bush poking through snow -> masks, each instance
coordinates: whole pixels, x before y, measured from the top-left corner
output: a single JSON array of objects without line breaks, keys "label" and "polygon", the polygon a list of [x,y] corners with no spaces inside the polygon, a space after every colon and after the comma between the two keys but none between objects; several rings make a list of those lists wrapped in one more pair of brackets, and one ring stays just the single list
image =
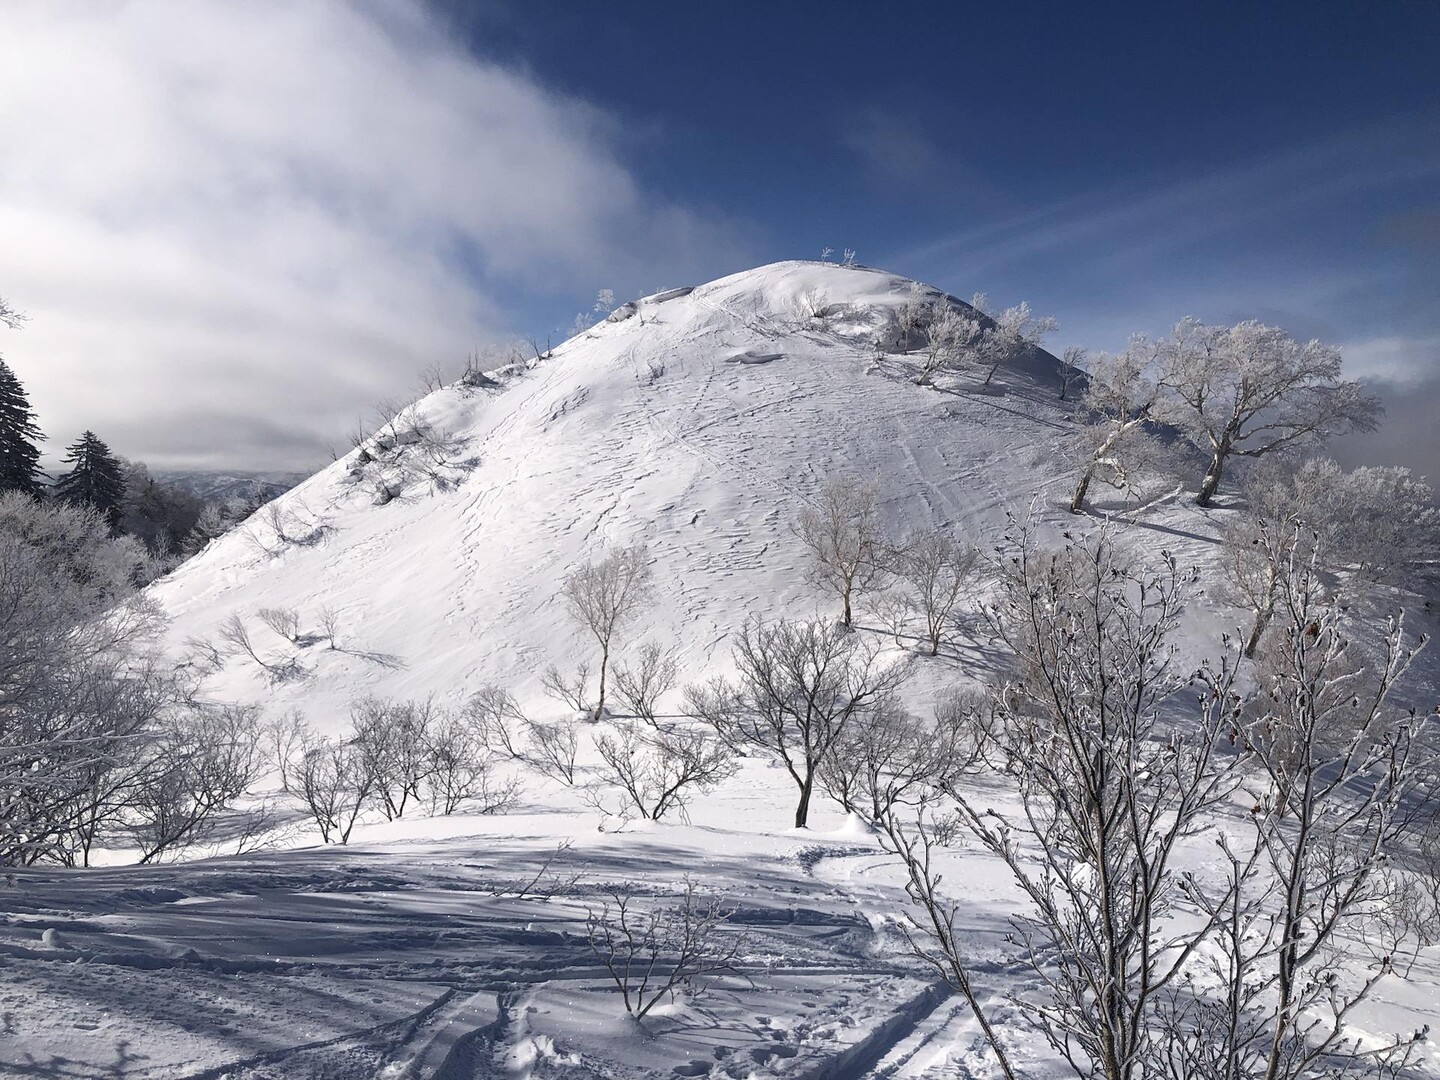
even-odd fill
[{"label": "bush poking through snow", "polygon": [[568,786],[574,786],[576,775],[576,760],[579,744],[578,725],[572,718],[548,723],[527,721],[530,747],[529,763],[543,774]]},{"label": "bush poking through snow", "polygon": [[679,664],[675,648],[666,649],[656,642],[647,642],[640,647],[633,667],[622,663],[617,665],[614,676],[616,695],[630,709],[633,714],[652,726],[657,726],[657,707],[659,699],[674,688],[678,676]]},{"label": "bush poking through snow", "polygon": [[238,614],[232,614],[220,627],[217,633],[220,654],[225,655],[245,655],[264,672],[267,681],[273,683],[286,682],[303,677],[307,671],[292,657],[264,658],[257,652],[243,620]]},{"label": "bush poking through snow", "polygon": [[468,699],[464,711],[465,718],[492,752],[502,753],[513,759],[521,759],[524,755],[519,743],[519,733],[528,730],[530,722],[512,694],[498,686],[485,685]]},{"label": "bush poking through snow", "polygon": [[589,691],[590,668],[588,664],[582,662],[570,673],[563,672],[555,665],[549,665],[541,677],[541,685],[548,695],[566,705],[577,713],[591,714]]},{"label": "bush poking through snow", "polygon": [[645,735],[626,729],[613,734],[604,734],[595,739],[596,749],[605,766],[604,780],[622,791],[622,807],[618,816],[624,819],[637,815],[648,820],[659,821],[672,810],[683,814],[691,789],[702,792],[710,790],[733,775],[736,767],[734,750],[712,733],[701,730],[670,730]]},{"label": "bush poking through snow", "polygon": [[298,793],[320,832],[323,842],[347,844],[354,826],[371,799],[374,788],[374,778],[366,766],[366,755],[351,742],[312,735],[306,738],[297,769]]},{"label": "bush poking through snow", "polygon": [[635,892],[628,887],[616,888],[599,912],[588,912],[587,933],[591,949],[606,968],[621,993],[626,1011],[637,1020],[642,1019],[663,1001],[681,992],[692,998],[702,995],[710,978],[740,974],[737,966],[744,939],[719,930],[734,911],[726,908],[718,897],[701,897],[694,882],[687,878],[683,895],[676,906],[644,912],[637,909]]},{"label": "bush poking through snow", "polygon": [[291,643],[295,643],[299,637],[299,617],[295,609],[287,608],[260,608],[257,614],[261,621],[275,633]]}]

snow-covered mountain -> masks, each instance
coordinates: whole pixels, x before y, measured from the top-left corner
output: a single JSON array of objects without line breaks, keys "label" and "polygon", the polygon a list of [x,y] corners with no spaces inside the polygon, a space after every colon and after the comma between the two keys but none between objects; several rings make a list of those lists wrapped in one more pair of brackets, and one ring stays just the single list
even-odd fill
[{"label": "snow-covered mountain", "polygon": [[[983,374],[941,379],[939,389],[915,385],[916,363],[876,349],[898,340],[897,317],[912,283],[874,269],[787,261],[640,299],[548,354],[430,394],[361,449],[314,475],[153,588],[173,619],[173,640],[206,639],[232,614],[247,620],[258,650],[302,665],[304,677],[273,687],[250,659],[232,657],[211,685],[219,697],[302,707],[322,728],[360,693],[450,699],[489,681],[532,699],[547,664],[572,662],[588,644],[568,625],[557,598],[564,575],[611,544],[649,544],[660,598],[632,635],[679,645],[688,675],[697,674],[724,652],[726,635],[749,613],[808,615],[829,605],[808,584],[794,521],[830,477],[876,479],[890,528],[955,524],[979,542],[998,534],[1008,508],[1023,510],[1033,493],[1071,482],[1057,451],[1071,429],[1070,405],[1059,400],[1057,361],[1038,350],[982,388]],[[337,612],[341,650],[292,647],[253,618],[265,606],[297,609],[303,633],[316,631],[322,608]]]},{"label": "snow-covered mountain", "polygon": [[156,479],[195,496],[208,503],[223,503],[228,501],[257,499],[263,501],[274,499],[309,476],[304,472],[251,472],[220,470],[153,470]]},{"label": "snow-covered mountain", "polygon": [[[157,866],[21,870],[0,933],[8,976],[0,982],[0,1075],[155,1077],[626,1080],[933,1080],[1000,1075],[969,1007],[911,948],[902,929],[906,874],[863,823],[820,799],[807,829],[792,829],[796,787],[785,770],[758,753],[736,759],[736,773],[662,821],[622,821],[594,800],[615,788],[595,741],[638,720],[584,724],[572,784],[527,757],[500,763],[521,785],[503,813],[383,819],[368,810],[347,847],[325,846],[293,796],[266,789],[276,813],[264,834],[216,837],[214,858]],[[230,646],[205,688],[214,699],[262,703],[269,717],[297,707],[322,732],[345,729],[351,701],[367,694],[455,703],[487,682],[504,685],[544,724],[566,712],[539,691],[543,669],[593,658],[594,646],[571,627],[558,600],[564,575],[613,544],[648,544],[659,595],[623,645],[654,639],[679,648],[687,681],[725,668],[730,634],[749,614],[802,616],[837,608],[810,584],[795,521],[832,477],[875,480],[889,529],[952,525],[982,545],[999,537],[1012,510],[1058,532],[1078,524],[1064,509],[1075,473],[1062,452],[1078,419],[1059,397],[1058,361],[1036,349],[992,380],[963,371],[917,386],[918,360],[892,347],[912,282],[867,268],[788,262],[637,300],[545,356],[466,378],[417,402],[347,456],[289,491],[150,589],[171,615],[170,647],[199,663],[237,617],[256,657]],[[1019,956],[1012,919],[1028,906],[1010,874],[976,843],[939,841],[933,855],[980,998],[1025,1076],[1061,1075],[1021,1000],[1041,993]],[[594,930],[608,903],[672,910],[693,888],[730,916],[714,938],[735,943],[735,970],[663,1001],[641,1026],[626,1015]],[[1181,625],[1182,648],[1206,652],[1243,617],[1209,594],[1225,511],[1174,497],[1132,515],[1122,541],[1204,568]],[[1366,1047],[1420,1028],[1440,1013],[1440,945],[1386,974],[1346,1024]],[[896,647],[889,658],[912,666],[912,707],[928,715],[937,689],[995,661],[979,633],[956,655],[933,660]],[[1017,813],[1010,785],[983,772],[965,780],[980,805]],[[1185,869],[1209,880],[1218,872],[1210,830],[1184,848]],[[1246,829],[1250,799],[1216,810],[1215,835]],[[281,636],[258,613],[294,608],[299,634]],[[1416,1076],[1440,1076],[1440,1050],[1417,1043]],[[1197,962],[1199,993],[1228,988]],[[1397,596],[1357,598],[1371,615]]]}]

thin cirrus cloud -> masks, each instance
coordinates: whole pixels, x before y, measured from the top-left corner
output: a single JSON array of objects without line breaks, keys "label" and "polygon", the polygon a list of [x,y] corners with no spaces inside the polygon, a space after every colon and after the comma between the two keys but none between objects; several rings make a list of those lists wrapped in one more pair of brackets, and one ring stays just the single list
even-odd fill
[{"label": "thin cirrus cloud", "polygon": [[638,288],[704,264],[740,258],[746,227],[657,199],[643,190],[616,153],[617,121],[583,102],[552,93],[521,72],[476,58],[452,43],[424,10],[410,3],[137,2],[11,6],[0,49],[0,212],[0,292],[31,317],[22,333],[5,333],[0,348],[26,384],[55,451],[85,427],[96,429],[120,452],[158,465],[281,468],[311,463],[376,400],[404,391],[430,363],[452,363],[483,338],[516,326],[515,296],[570,297],[604,286]]}]

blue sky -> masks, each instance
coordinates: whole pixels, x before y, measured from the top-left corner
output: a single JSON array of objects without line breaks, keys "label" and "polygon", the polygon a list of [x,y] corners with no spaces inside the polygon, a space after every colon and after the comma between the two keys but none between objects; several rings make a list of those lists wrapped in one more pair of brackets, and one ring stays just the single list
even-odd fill
[{"label": "blue sky", "polygon": [[753,255],[759,259],[814,255],[822,245],[855,247],[862,259],[966,293],[979,289],[1006,300],[1022,295],[1062,317],[1063,336],[1107,338],[1161,326],[1188,312],[1220,320],[1251,314],[1285,321],[1297,334],[1429,336],[1440,327],[1435,305],[1440,241],[1440,6],[1429,4],[1194,5],[730,4],[717,8],[649,2],[611,6],[528,0],[524,4],[437,4],[467,48],[532,70],[539,80],[624,118],[624,150],[648,188],[671,199],[708,205],[754,226]]},{"label": "blue sky", "polygon": [[421,0],[81,3],[17,0],[0,46],[0,139],[28,149],[0,163],[0,294],[31,314],[27,329],[0,338],[57,444],[92,426],[123,451],[161,465],[311,465],[381,398],[405,398],[426,365],[452,365],[479,342],[566,325],[602,286],[623,295],[712,278],[753,264],[853,247],[862,261],[1006,305],[1024,299],[1061,323],[1051,347],[1118,348],[1132,331],[1159,332],[1185,314],[1220,322],[1255,316],[1342,345],[1349,365],[1389,396],[1393,421],[1381,435],[1341,447],[1348,458],[1401,462],[1440,475],[1440,155],[1440,6],[1432,3],[1239,5],[686,4]]}]

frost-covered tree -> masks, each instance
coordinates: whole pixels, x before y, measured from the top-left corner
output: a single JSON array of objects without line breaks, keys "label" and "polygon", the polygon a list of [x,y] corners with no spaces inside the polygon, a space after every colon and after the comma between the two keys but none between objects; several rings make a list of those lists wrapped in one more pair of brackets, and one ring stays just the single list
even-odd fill
[{"label": "frost-covered tree", "polygon": [[67,451],[63,461],[72,467],[57,479],[55,489],[59,498],[73,505],[92,507],[103,516],[113,530],[118,527],[123,510],[126,491],[122,464],[104,442],[88,429]]},{"label": "frost-covered tree", "polygon": [[162,623],[158,610],[135,595],[136,582],[148,576],[149,559],[130,538],[112,539],[103,520],[93,511],[37,501],[19,493],[0,495],[0,863],[24,864],[74,851],[76,835],[114,786],[112,780],[135,759],[145,735],[173,699],[173,681],[149,662],[147,646]]},{"label": "frost-covered tree", "polygon": [[797,526],[797,533],[811,554],[811,572],[816,584],[839,597],[842,605],[842,625],[848,628],[852,623],[854,598],[872,587],[884,572],[885,538],[879,515],[877,485],[840,476],[825,483],[818,504],[802,511]]},{"label": "frost-covered tree", "polygon": [[983,385],[989,385],[1000,366],[1017,358],[1033,348],[1038,348],[1045,337],[1057,329],[1058,323],[1053,317],[1035,315],[1026,301],[992,314],[988,307],[988,301],[984,294],[976,294],[971,303],[972,307],[986,316],[990,321],[970,348],[974,360],[988,369]]},{"label": "frost-covered tree", "polygon": [[615,303],[615,298],[613,290],[606,288],[599,290],[592,310],[598,313],[608,314],[614,309]]},{"label": "frost-covered tree", "polygon": [[980,320],[972,313],[961,312],[943,296],[930,301],[922,321],[925,335],[923,368],[916,380],[917,385],[930,385],[936,373],[950,368],[975,347],[985,334]]},{"label": "frost-covered tree", "polygon": [[1087,364],[1087,350],[1081,346],[1066,346],[1058,365],[1059,399],[1063,401],[1068,399],[1071,387],[1084,377]]},{"label": "frost-covered tree", "polygon": [[1342,577],[1353,574],[1403,585],[1433,566],[1440,553],[1440,514],[1431,487],[1402,468],[1364,467],[1348,472],[1329,459],[1315,458],[1296,466],[1262,467],[1245,483],[1246,504],[1225,527],[1224,572],[1228,597],[1252,614],[1243,654],[1253,658],[1273,615],[1279,589],[1287,567],[1297,558],[1313,558],[1329,572]]},{"label": "frost-covered tree", "polygon": [[1417,814],[1432,814],[1436,777],[1432,756],[1420,748],[1425,717],[1389,706],[1387,698],[1419,646],[1405,637],[1397,620],[1385,628],[1378,657],[1358,655],[1345,627],[1347,620],[1326,588],[1317,553],[1291,544],[1276,591],[1276,628],[1257,666],[1258,689],[1237,730],[1250,767],[1245,785],[1254,839],[1221,843],[1230,865],[1230,886],[1205,906],[1219,930],[1210,962],[1224,993],[1217,1001],[1178,995],[1169,1024],[1169,1056],[1183,1075],[1213,1075],[1193,1070],[1207,1060],[1229,1063],[1223,1075],[1279,1080],[1396,1075],[1422,1033],[1396,1033],[1387,1039],[1349,1029],[1350,1014],[1399,963],[1400,944],[1408,930],[1404,912],[1397,911],[1395,853],[1402,850]]},{"label": "frost-covered tree", "polygon": [[1232,457],[1254,459],[1351,431],[1373,430],[1383,409],[1378,399],[1365,393],[1362,383],[1342,380],[1340,350],[1314,340],[1301,344],[1280,329],[1251,320],[1227,327],[1207,326],[1188,318],[1177,325],[1167,348],[1165,381],[1177,403],[1177,418],[1193,442],[1211,458],[1195,500],[1202,506],[1210,505]]},{"label": "frost-covered tree", "polygon": [[912,281],[907,292],[905,300],[899,307],[896,314],[898,328],[901,335],[901,349],[908,353],[913,335],[924,326],[929,312],[930,292],[921,283]]},{"label": "frost-covered tree", "polygon": [[979,553],[975,548],[958,540],[949,533],[938,529],[920,530],[910,533],[899,547],[887,554],[886,567],[901,583],[902,595],[909,608],[920,616],[925,643],[931,656],[938,655],[940,647],[951,633],[955,612],[963,595],[973,583],[979,562]]},{"label": "frost-covered tree", "polygon": [[1137,477],[1153,457],[1152,425],[1157,421],[1164,388],[1156,366],[1164,345],[1138,335],[1132,339],[1125,352],[1118,355],[1099,354],[1088,371],[1082,403],[1089,420],[1075,442],[1075,452],[1080,462],[1080,471],[1069,507],[1071,514],[1083,511],[1091,483],[1098,478],[1119,489],[1133,490]]},{"label": "frost-covered tree", "polygon": [[561,591],[567,611],[575,622],[593,635],[601,651],[595,718],[600,719],[605,712],[606,683],[612,649],[618,632],[636,616],[653,595],[653,575],[648,548],[642,543],[610,550],[597,562],[589,563],[567,576]]},{"label": "frost-covered tree", "polygon": [[0,492],[17,491],[37,497],[43,490],[39,460],[40,454],[38,445],[44,438],[36,422],[23,386],[10,367],[0,358]]},{"label": "frost-covered tree", "polygon": [[205,504],[197,497],[155,479],[143,462],[122,461],[124,496],[118,530],[121,534],[134,536],[150,550],[166,558],[180,555],[187,537],[196,526]]},{"label": "frost-covered tree", "polygon": [[1364,466],[1348,471],[1327,458],[1312,458],[1298,464],[1260,470],[1244,485],[1248,511],[1254,516],[1273,523],[1300,522],[1319,537],[1324,564],[1336,570],[1354,570],[1369,578],[1404,584],[1415,571],[1440,558],[1440,511],[1433,487],[1404,468]]},{"label": "frost-covered tree", "polygon": [[734,680],[719,679],[687,690],[687,704],[692,715],[710,724],[732,745],[757,748],[779,760],[797,785],[799,794],[794,826],[805,828],[819,767],[857,719],[878,709],[891,708],[890,699],[904,678],[904,667],[880,661],[877,651],[840,626],[824,620],[767,622],[751,617],[736,635],[732,651],[737,673]]}]

